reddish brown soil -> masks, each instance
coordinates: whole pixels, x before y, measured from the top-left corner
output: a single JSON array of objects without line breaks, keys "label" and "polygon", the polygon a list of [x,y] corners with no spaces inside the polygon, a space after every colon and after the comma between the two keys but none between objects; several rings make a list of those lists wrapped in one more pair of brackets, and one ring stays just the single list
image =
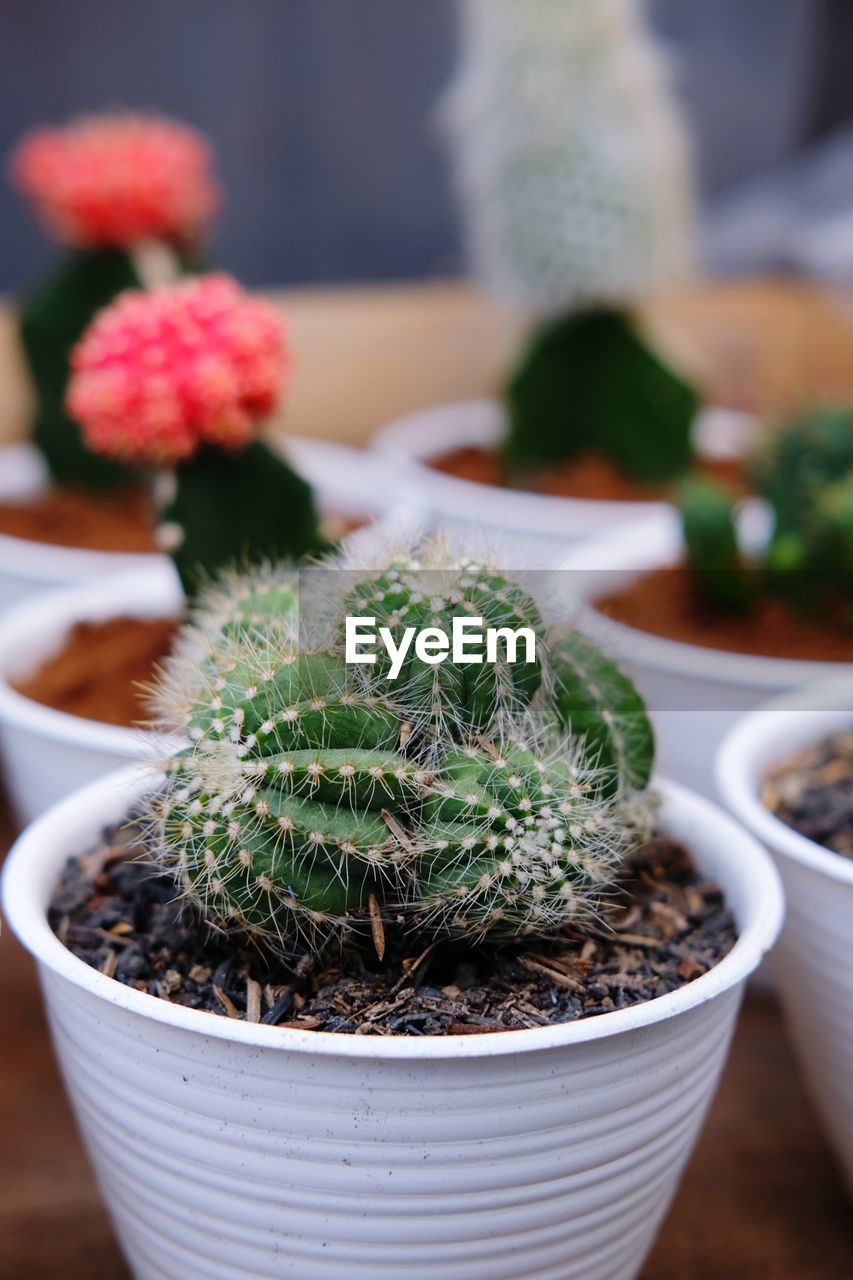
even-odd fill
[{"label": "reddish brown soil", "polygon": [[61,650],[47,661],[32,675],[14,686],[25,696],[60,711],[115,725],[131,726],[147,719],[148,714],[141,685],[150,684],[157,665],[169,654],[178,625],[173,619],[143,619],[124,616],[97,623],[83,622],[76,624],[69,633]]},{"label": "reddish brown soil", "polygon": [[[605,458],[593,453],[559,464],[553,464],[532,474],[524,487],[530,491],[561,497],[617,501],[646,501],[664,498],[668,491],[666,486],[647,486],[623,475]],[[465,446],[442,455],[430,461],[432,468],[446,474],[477,483],[501,487],[511,487],[500,450],[478,446]],[[699,470],[739,487],[738,469],[732,463],[703,463]]]},{"label": "reddish brown soil", "polygon": [[67,488],[54,488],[35,498],[18,502],[0,502],[0,533],[32,541],[60,546],[118,552],[155,552],[153,511],[147,495],[139,491],[131,491],[118,495],[93,495]]},{"label": "reddish brown soil", "polygon": [[683,566],[652,571],[635,579],[626,587],[595,599],[596,608],[606,615],[641,631],[694,645],[768,657],[853,663],[853,631],[803,616],[784,602],[760,596],[750,610],[742,615],[722,615],[703,606],[697,599],[687,570]]}]

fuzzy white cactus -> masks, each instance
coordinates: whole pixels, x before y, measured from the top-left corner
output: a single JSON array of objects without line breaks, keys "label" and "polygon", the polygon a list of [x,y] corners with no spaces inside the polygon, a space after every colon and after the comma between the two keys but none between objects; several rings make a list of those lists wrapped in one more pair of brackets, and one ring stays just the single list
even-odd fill
[{"label": "fuzzy white cactus", "polygon": [[452,157],[475,272],[485,286],[506,300],[546,313],[589,304],[624,303],[648,288],[681,276],[689,269],[694,212],[691,167],[684,131],[670,94],[665,63],[644,28],[638,0],[460,0],[463,58],[445,105]]}]

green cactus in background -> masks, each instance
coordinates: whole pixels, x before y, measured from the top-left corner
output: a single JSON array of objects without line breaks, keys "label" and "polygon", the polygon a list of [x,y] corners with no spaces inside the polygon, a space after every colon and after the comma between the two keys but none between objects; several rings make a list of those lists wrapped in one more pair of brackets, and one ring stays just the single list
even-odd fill
[{"label": "green cactus in background", "polygon": [[657,355],[644,339],[635,321],[623,312],[603,309],[574,312],[544,324],[532,337],[508,383],[505,395],[510,423],[504,449],[510,472],[520,478],[536,467],[593,453],[606,457],[625,476],[650,485],[672,482],[688,470],[693,460],[692,429],[699,401],[695,389]]},{"label": "green cactus in background", "polygon": [[22,302],[19,315],[19,328],[22,347],[32,377],[37,407],[33,427],[33,438],[55,482],[92,490],[110,490],[139,481],[132,469],[112,459],[99,456],[85,445],[79,427],[66,412],[65,401],[70,372],[69,355],[99,310],[127,288],[137,287],[140,282],[130,254],[119,247],[101,247],[73,252],[32,296]]},{"label": "green cactus in background", "polygon": [[681,487],[679,500],[688,562],[694,581],[699,584],[703,597],[714,606],[733,611],[743,610],[749,605],[749,582],[738,541],[733,501],[724,489],[714,482],[696,478],[684,483]]},{"label": "green cactus in background", "polygon": [[805,613],[820,614],[841,604],[847,614],[853,579],[853,414],[847,409],[821,409],[770,432],[748,467],[757,494],[765,501],[771,517],[771,534],[761,554],[749,558],[740,547],[731,496],[712,482],[693,482],[682,491],[681,512],[688,565],[698,592],[714,609],[741,610],[768,593],[784,598]]},{"label": "green cactus in background", "polygon": [[[165,791],[155,800],[155,842],[160,860],[173,871],[188,896],[220,927],[248,931],[274,951],[302,944],[315,949],[380,920],[390,927],[400,921],[428,936],[503,939],[529,932],[545,933],[591,914],[644,829],[637,797],[648,780],[652,747],[650,733],[638,733],[630,747],[623,731],[628,714],[642,720],[641,704],[631,686],[587,644],[573,641],[571,677],[561,656],[562,695],[571,679],[581,725],[562,738],[548,643],[542,646],[536,680],[516,688],[509,669],[510,697],[495,678],[472,693],[465,680],[450,676],[440,684],[441,715],[428,716],[430,733],[413,731],[413,716],[423,714],[418,672],[409,670],[401,698],[393,682],[345,662],[337,639],[351,607],[389,606],[403,591],[407,606],[418,607],[418,570],[377,568],[347,579],[321,618],[305,618],[306,602],[293,571],[272,571],[226,582],[220,594],[208,593],[162,678],[157,697],[162,725],[183,731],[191,744],[167,763]],[[475,605],[487,618],[484,583],[507,600],[520,626],[540,617],[535,603],[516,581],[463,557],[455,570],[445,566],[439,615],[446,626]],[[424,597],[436,604],[434,570],[424,570]],[[431,547],[400,557],[407,566],[430,560]],[[413,615],[429,626],[434,610]],[[565,656],[568,640],[560,635],[556,651]]]}]

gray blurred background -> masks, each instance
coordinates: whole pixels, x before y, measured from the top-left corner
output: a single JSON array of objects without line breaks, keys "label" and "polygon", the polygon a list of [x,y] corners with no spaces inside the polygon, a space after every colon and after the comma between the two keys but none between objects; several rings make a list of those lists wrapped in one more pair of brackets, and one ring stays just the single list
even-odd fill
[{"label": "gray blurred background", "polygon": [[[157,109],[200,126],[213,140],[228,198],[214,247],[217,261],[250,284],[393,279],[447,275],[463,271],[460,232],[435,116],[436,103],[454,67],[455,40],[454,0],[0,0],[0,148],[4,156],[25,127],[112,105]],[[673,56],[676,80],[694,135],[705,215],[705,259],[710,268],[732,271],[777,267],[853,271],[853,75],[853,3],[849,0],[649,0],[650,17]],[[17,290],[41,270],[53,251],[5,180],[0,186],[0,290]]]}]

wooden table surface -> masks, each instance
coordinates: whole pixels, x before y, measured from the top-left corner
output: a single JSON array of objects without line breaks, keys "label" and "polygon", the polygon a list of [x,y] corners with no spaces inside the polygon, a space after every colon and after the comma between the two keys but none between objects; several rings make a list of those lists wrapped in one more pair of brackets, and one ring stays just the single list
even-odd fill
[{"label": "wooden table surface", "polygon": [[[431,283],[416,285],[288,290],[271,295],[287,315],[295,367],[284,410],[274,425],[278,430],[362,444],[373,429],[400,413],[440,401],[489,394],[499,386],[523,329],[520,317],[500,309],[464,283]],[[645,308],[646,323],[673,355],[701,378],[710,397],[762,409],[789,405],[812,392],[825,394],[853,392],[853,299],[806,283],[781,280],[751,280],[743,282],[693,285],[655,298]],[[22,437],[27,419],[29,395],[16,346],[12,310],[0,302],[0,440]]]},{"label": "wooden table surface", "polygon": [[[645,1270],[642,1280],[853,1280],[853,1214],[792,1062],[773,1002],[752,998],[746,1004],[723,1083],[677,1199]],[[444,398],[481,394],[495,387],[519,333],[519,319],[497,311],[464,285],[429,285],[410,288],[308,291],[280,295],[290,318],[297,369],[284,426],[291,431],[361,442],[375,425],[396,413]],[[92,1181],[53,1063],[32,965],[6,929],[0,942],[0,1272],[1,1280],[117,1280],[128,1277]],[[725,400],[762,407],[786,406],[811,393],[853,392],[853,315],[846,300],[806,286],[770,281],[689,289],[652,302],[647,311],[650,326],[702,376],[712,393]],[[9,311],[0,309],[0,438],[22,435],[28,396],[16,364]]]}]

